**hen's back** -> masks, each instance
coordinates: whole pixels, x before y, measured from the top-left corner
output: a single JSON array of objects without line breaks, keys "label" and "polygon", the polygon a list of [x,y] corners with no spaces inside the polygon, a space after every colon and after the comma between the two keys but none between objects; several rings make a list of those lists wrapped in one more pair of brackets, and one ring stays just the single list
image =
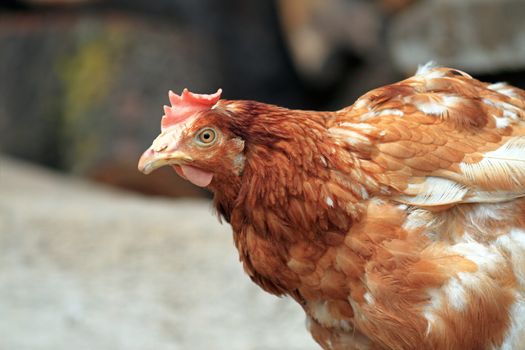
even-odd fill
[{"label": "hen's back", "polygon": [[[401,82],[371,91],[356,101],[354,105],[340,111],[330,130],[336,139],[370,171],[381,184],[381,193],[372,198],[360,231],[349,232],[353,241],[373,243],[375,252],[383,252],[369,258],[362,278],[366,283],[368,299],[364,303],[351,302],[358,317],[354,324],[372,339],[386,347],[404,349],[414,338],[426,346],[438,349],[519,349],[525,347],[525,197],[525,92],[503,83],[487,84],[477,81],[465,73],[453,69],[425,66],[413,77]],[[393,219],[389,224],[388,213],[402,221],[392,235],[381,241],[374,240],[399,223]],[[417,335],[419,327],[418,313],[427,326],[421,338]],[[383,232],[375,232],[374,222],[381,222]],[[415,333],[409,334],[411,326]]]}]

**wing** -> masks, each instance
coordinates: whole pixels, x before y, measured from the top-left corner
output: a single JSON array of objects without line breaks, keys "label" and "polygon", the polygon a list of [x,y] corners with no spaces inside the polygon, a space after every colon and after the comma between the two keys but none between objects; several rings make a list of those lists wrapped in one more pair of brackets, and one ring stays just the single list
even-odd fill
[{"label": "wing", "polygon": [[434,68],[425,66],[413,77],[398,83],[374,90],[363,96],[352,106],[340,111],[329,130],[340,145],[355,155],[360,163],[375,174],[375,178],[386,187],[395,201],[421,206],[438,206],[458,203],[497,202],[525,196],[525,91],[501,83],[489,85],[476,80],[461,71],[445,68]]}]

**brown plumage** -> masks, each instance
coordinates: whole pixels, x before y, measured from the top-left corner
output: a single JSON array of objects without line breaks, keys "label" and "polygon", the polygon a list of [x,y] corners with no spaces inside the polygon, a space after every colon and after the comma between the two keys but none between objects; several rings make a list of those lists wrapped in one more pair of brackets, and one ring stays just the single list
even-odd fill
[{"label": "brown plumage", "polygon": [[270,293],[291,296],[304,308],[312,336],[325,349],[517,349],[525,346],[525,148],[525,92],[505,84],[484,84],[457,70],[426,65],[414,77],[367,93],[351,106],[335,112],[297,111],[251,101],[220,100],[220,91],[214,95],[169,94],[173,107],[167,107],[161,134],[141,159],[139,168],[147,173],[162,165],[172,165],[181,176],[212,191],[217,212],[232,226],[235,243],[245,270],[253,281]]}]

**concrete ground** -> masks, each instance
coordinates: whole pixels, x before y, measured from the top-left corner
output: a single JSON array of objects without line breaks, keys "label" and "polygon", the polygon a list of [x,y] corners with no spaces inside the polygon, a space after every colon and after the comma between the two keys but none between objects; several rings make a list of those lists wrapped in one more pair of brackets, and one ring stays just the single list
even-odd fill
[{"label": "concrete ground", "polygon": [[265,293],[252,283],[243,271],[233,244],[229,225],[221,225],[212,214],[209,202],[157,199],[121,192],[73,179],[0,156],[0,350],[69,350],[210,349],[247,350],[318,349],[305,328],[303,310],[289,299],[280,299]]}]

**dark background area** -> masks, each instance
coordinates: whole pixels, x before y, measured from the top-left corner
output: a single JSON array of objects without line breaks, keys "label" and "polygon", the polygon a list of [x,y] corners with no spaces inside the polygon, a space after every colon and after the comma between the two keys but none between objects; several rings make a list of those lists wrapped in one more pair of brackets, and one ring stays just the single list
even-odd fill
[{"label": "dark background area", "polygon": [[4,0],[0,6],[0,150],[4,153],[70,173],[144,193],[174,196],[202,196],[203,192],[177,178],[169,169],[162,169],[147,178],[136,171],[136,163],[139,156],[157,134],[162,105],[166,103],[168,89],[179,92],[186,87],[195,92],[210,93],[221,87],[226,99],[253,99],[293,108],[334,110],[351,104],[358,96],[375,87],[396,81],[413,73],[417,66],[430,60],[464,70],[483,80],[492,81],[502,80],[524,87],[525,51],[524,2],[508,0],[497,2],[477,0],[452,1],[410,0],[277,0],[273,1],[213,0],[186,1],[182,0]]}]

